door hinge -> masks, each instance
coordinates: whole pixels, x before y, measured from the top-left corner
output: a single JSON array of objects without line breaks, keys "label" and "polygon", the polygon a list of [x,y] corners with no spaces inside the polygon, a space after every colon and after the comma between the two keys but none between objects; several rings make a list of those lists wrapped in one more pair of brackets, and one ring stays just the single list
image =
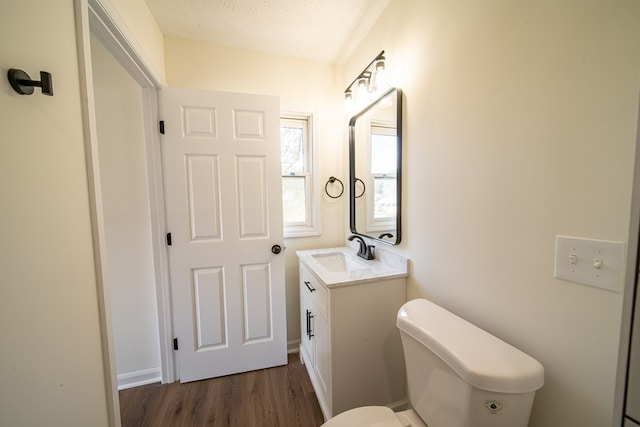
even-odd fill
[{"label": "door hinge", "polygon": [[172,244],[172,235],[171,233],[167,233],[166,236],[166,241],[168,246],[171,246]]},{"label": "door hinge", "polygon": [[179,338],[174,338],[173,341],[173,350],[177,351],[179,350],[178,339]]},{"label": "door hinge", "polygon": [[162,121],[159,121],[159,130],[161,134],[165,134],[165,125],[164,120],[160,120]]}]

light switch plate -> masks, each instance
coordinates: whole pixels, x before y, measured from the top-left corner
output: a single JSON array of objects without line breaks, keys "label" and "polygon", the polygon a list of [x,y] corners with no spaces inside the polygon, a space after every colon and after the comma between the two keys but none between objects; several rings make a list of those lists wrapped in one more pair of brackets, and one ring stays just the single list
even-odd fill
[{"label": "light switch plate", "polygon": [[624,242],[609,241],[563,236],[556,236],[555,278],[566,280],[615,292],[620,292],[624,269]]}]

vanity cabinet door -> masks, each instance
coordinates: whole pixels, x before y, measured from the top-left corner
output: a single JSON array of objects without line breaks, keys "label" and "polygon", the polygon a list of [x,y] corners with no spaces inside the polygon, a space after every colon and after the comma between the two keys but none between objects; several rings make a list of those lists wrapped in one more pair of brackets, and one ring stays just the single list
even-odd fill
[{"label": "vanity cabinet door", "polygon": [[301,318],[301,341],[300,350],[302,359],[306,366],[320,405],[325,415],[332,413],[331,406],[331,346],[330,323],[328,317],[328,307],[329,291],[316,276],[301,265],[300,270],[300,296]]},{"label": "vanity cabinet door", "polygon": [[318,313],[313,319],[313,333],[315,342],[314,371],[323,395],[326,402],[332,402],[331,387],[331,338],[329,322]]},{"label": "vanity cabinet door", "polygon": [[313,307],[309,298],[304,295],[302,287],[300,290],[301,294],[301,343],[300,345],[301,361],[306,364],[313,366],[315,362],[315,353],[313,335],[310,331],[312,328],[312,319]]}]

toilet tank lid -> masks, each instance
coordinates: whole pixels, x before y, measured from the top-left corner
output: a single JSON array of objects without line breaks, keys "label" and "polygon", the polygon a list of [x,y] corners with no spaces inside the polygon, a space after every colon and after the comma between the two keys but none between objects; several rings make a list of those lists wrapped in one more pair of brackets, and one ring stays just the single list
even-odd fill
[{"label": "toilet tank lid", "polygon": [[476,388],[488,391],[506,393],[523,393],[538,390],[544,383],[544,368],[537,360],[507,343],[439,306],[425,299],[417,299],[405,303],[400,309],[397,316],[397,325],[400,330],[417,340],[440,358],[466,382]]}]

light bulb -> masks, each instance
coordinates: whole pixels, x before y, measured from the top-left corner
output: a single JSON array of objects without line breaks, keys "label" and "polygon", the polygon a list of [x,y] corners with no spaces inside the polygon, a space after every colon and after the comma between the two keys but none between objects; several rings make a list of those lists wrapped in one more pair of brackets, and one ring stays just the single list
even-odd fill
[{"label": "light bulb", "polygon": [[384,91],[388,86],[386,79],[385,64],[385,60],[380,60],[376,62],[374,71],[373,71],[369,88],[369,91],[373,93],[380,91]]},{"label": "light bulb", "polygon": [[345,101],[349,102],[353,101],[353,94],[351,90],[350,89],[345,92]]},{"label": "light bulb", "polygon": [[356,100],[357,102],[361,102],[368,98],[368,93],[367,95],[368,87],[367,80],[366,78],[362,78],[358,80],[358,85],[356,95]]},{"label": "light bulb", "polygon": [[345,92],[345,107],[347,111],[352,111],[354,102],[353,97],[353,93],[350,88]]}]

